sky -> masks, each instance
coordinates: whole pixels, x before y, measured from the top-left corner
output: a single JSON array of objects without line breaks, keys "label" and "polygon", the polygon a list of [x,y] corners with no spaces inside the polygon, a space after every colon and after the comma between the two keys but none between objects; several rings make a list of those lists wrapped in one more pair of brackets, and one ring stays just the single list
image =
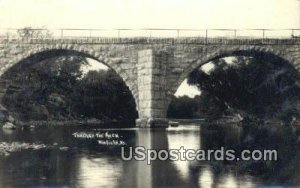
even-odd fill
[{"label": "sky", "polygon": [[119,28],[188,28],[192,29],[217,28],[300,28],[299,11],[300,9],[298,0],[0,0],[0,18],[1,28],[18,28],[27,26],[38,27],[46,26],[49,28],[96,28],[108,29]]},{"label": "sky", "polygon": [[[5,28],[20,28],[30,26],[34,28],[45,27],[51,29],[69,28],[102,29],[120,29],[124,28],[129,29],[147,28],[198,29],[218,29],[222,28],[233,29],[263,28],[268,29],[281,29],[300,28],[300,2],[296,0],[0,0],[0,29]],[[185,80],[176,92],[176,96],[187,95],[191,97],[200,94],[195,87],[189,87]],[[102,68],[95,65],[93,69]]]}]

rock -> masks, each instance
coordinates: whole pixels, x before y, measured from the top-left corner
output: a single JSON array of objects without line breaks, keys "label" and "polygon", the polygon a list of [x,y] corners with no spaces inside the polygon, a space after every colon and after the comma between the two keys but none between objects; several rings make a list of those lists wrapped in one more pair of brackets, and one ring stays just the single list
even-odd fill
[{"label": "rock", "polygon": [[5,157],[10,156],[10,153],[6,152],[4,152],[4,155]]},{"label": "rock", "polygon": [[10,143],[4,142],[0,142],[0,156],[8,156],[12,153],[14,152],[18,152],[22,150],[27,150],[29,149],[34,150],[38,150],[43,149],[48,147],[44,144],[26,143],[14,142]]},{"label": "rock", "polygon": [[6,122],[3,126],[2,128],[5,129],[12,129],[12,130],[16,129],[16,127],[13,123],[9,122]]},{"label": "rock", "polygon": [[15,120],[10,114],[7,118],[7,121],[13,123]]},{"label": "rock", "polygon": [[62,151],[66,151],[70,148],[66,147],[60,147],[59,149]]}]

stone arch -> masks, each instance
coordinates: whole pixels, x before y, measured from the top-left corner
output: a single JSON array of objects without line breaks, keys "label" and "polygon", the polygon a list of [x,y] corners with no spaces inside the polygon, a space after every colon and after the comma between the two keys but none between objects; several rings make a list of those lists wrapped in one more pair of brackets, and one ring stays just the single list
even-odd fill
[{"label": "stone arch", "polygon": [[132,75],[130,75],[120,67],[120,63],[124,63],[122,59],[116,58],[114,59],[110,58],[91,48],[87,48],[81,45],[69,44],[58,44],[54,45],[37,45],[33,47],[28,47],[28,49],[23,52],[13,55],[13,56],[6,65],[0,68],[0,78],[9,70],[15,66],[23,63],[33,58],[37,58],[35,60],[39,61],[54,57],[66,55],[76,55],[85,57],[90,58],[104,64],[114,71],[118,75],[120,76],[125,84],[128,88],[132,95],[134,99],[137,111],[138,111],[138,92],[136,87],[135,80],[132,79]]},{"label": "stone arch", "polygon": [[232,47],[226,46],[224,47],[218,48],[207,54],[193,60],[186,64],[188,64],[188,65],[179,76],[177,80],[174,83],[170,84],[169,90],[168,103],[168,105],[171,101],[171,97],[176,91],[182,82],[186,79],[190,72],[191,72],[197,68],[215,59],[221,58],[224,57],[242,55],[248,54],[249,55],[254,54],[252,55],[259,54],[264,54],[272,56],[277,57],[287,62],[292,66],[296,68],[294,65],[298,63],[296,59],[294,59],[292,55],[289,56],[287,52],[279,50],[272,48],[260,46],[246,46]]}]

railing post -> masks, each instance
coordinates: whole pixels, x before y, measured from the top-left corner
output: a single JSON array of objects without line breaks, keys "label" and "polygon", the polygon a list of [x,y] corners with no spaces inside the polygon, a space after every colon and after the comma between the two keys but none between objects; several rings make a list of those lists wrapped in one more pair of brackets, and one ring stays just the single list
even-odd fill
[{"label": "railing post", "polygon": [[120,38],[120,29],[118,29],[118,38]]},{"label": "railing post", "polygon": [[235,28],[234,33],[234,37],[236,40],[237,34],[237,30]]},{"label": "railing post", "polygon": [[92,35],[92,30],[90,28],[89,32],[89,36],[91,39]]},{"label": "railing post", "polygon": [[179,38],[179,36],[180,30],[178,28],[177,33],[177,38]]},{"label": "railing post", "polygon": [[206,34],[205,39],[205,43],[208,44],[208,30],[206,28],[205,32]]},{"label": "railing post", "polygon": [[65,37],[64,36],[64,31],[65,30],[61,29],[61,38]]},{"label": "railing post", "polygon": [[265,29],[262,29],[262,36],[263,34],[262,39],[262,43],[264,43],[265,39]]},{"label": "railing post", "polygon": [[291,37],[293,38],[295,36],[294,33],[294,29],[292,29],[292,33]]}]

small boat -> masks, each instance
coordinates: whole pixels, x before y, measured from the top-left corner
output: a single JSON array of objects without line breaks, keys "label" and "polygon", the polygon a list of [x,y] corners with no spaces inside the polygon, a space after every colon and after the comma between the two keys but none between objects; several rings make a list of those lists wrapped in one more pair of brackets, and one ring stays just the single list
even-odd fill
[{"label": "small boat", "polygon": [[172,127],[178,127],[179,126],[179,122],[171,121],[169,121],[169,125]]}]

